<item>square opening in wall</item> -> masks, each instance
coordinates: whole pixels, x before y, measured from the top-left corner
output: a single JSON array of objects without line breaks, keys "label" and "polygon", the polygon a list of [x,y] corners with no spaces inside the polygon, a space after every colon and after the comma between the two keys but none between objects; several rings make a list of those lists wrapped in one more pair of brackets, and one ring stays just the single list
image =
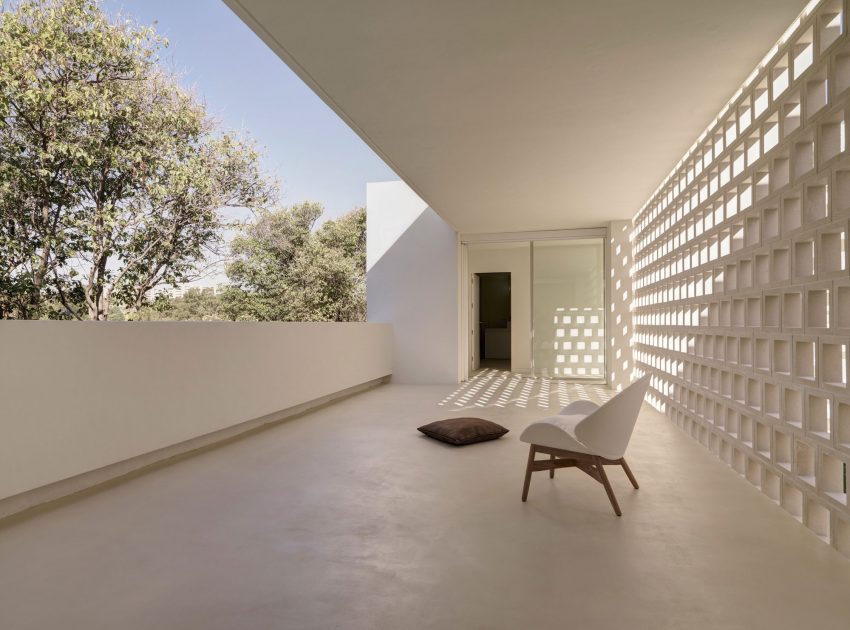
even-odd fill
[{"label": "square opening in wall", "polygon": [[846,449],[850,449],[850,401],[837,401],[835,406],[836,416],[835,420],[836,440],[839,446]]},{"label": "square opening in wall", "polygon": [[782,199],[782,230],[784,235],[788,235],[799,229],[802,225],[802,206],[800,198],[797,195],[792,197],[787,197]]},{"label": "square opening in wall", "polygon": [[744,132],[752,122],[752,110],[750,105],[749,98],[746,98],[738,108],[738,126],[739,132]]},{"label": "square opening in wall", "polygon": [[846,388],[847,384],[847,350],[848,346],[847,342],[839,340],[833,341],[827,341],[821,340],[821,347],[822,377],[824,385],[841,388]]},{"label": "square opening in wall", "polygon": [[734,264],[730,264],[725,267],[722,284],[725,292],[733,292],[737,290],[737,282],[738,278],[737,271],[737,266]]},{"label": "square opening in wall", "polygon": [[753,90],[753,105],[754,117],[757,118],[766,111],[769,105],[768,81],[764,80],[756,85]]},{"label": "square opening in wall", "polygon": [[779,504],[780,496],[781,480],[780,476],[768,468],[764,468],[764,472],[763,485],[762,490],[770,499]]},{"label": "square opening in wall", "polygon": [[732,327],[743,327],[747,326],[747,321],[746,310],[747,300],[742,298],[732,299]]},{"label": "square opening in wall", "polygon": [[721,442],[720,448],[720,452],[721,460],[727,464],[731,466],[732,460],[732,448],[729,442],[725,441]]},{"label": "square opening in wall", "polygon": [[829,329],[830,301],[829,289],[823,289],[811,289],[807,290],[807,299],[806,310],[807,328],[814,329]]},{"label": "square opening in wall", "polygon": [[809,529],[825,542],[829,543],[830,530],[829,526],[830,520],[830,514],[827,508],[811,498],[807,498],[806,503],[805,524]]},{"label": "square opening in wall", "polygon": [[821,232],[820,237],[820,269],[824,274],[835,275],[843,275],[847,270],[847,232],[845,227],[838,229],[831,229]]},{"label": "square opening in wall", "polygon": [[806,219],[809,224],[820,222],[828,218],[829,214],[828,205],[828,186],[826,182],[819,182],[819,183],[806,186]]},{"label": "square opening in wall", "polygon": [[747,379],[747,405],[755,410],[760,411],[762,406],[762,386],[761,382],[755,379]]},{"label": "square opening in wall", "polygon": [[800,127],[802,110],[801,101],[799,94],[795,94],[788,97],[783,103],[780,109],[781,115],[783,138],[786,138]]},{"label": "square opening in wall", "polygon": [[814,60],[813,29],[809,27],[791,47],[791,52],[793,61],[794,79],[799,78],[803,72],[811,66]]},{"label": "square opening in wall", "polygon": [[737,438],[739,430],[739,414],[733,410],[729,409],[726,414],[724,426],[725,432],[732,436]]},{"label": "square opening in wall", "polygon": [[729,336],[724,339],[726,339],[725,359],[727,363],[736,364],[738,363],[738,351],[739,345],[737,337]]},{"label": "square opening in wall", "polygon": [[850,560],[850,521],[840,517],[835,520],[836,522],[835,542],[837,550],[840,552]]},{"label": "square opening in wall", "polygon": [[850,285],[836,283],[835,287],[834,308],[831,314],[834,321],[834,325],[836,329],[842,329],[846,330],[850,329]]},{"label": "square opening in wall", "polygon": [[754,281],[757,287],[762,287],[770,283],[770,258],[768,253],[756,255],[754,258]]},{"label": "square opening in wall", "polygon": [[832,192],[832,215],[835,217],[847,214],[850,209],[850,170],[838,169],[834,171],[833,180],[834,184]]},{"label": "square opening in wall", "polygon": [[733,253],[744,248],[744,225],[742,221],[731,226],[730,249]]},{"label": "square opening in wall", "polygon": [[775,158],[773,161],[772,175],[770,181],[771,187],[771,191],[775,192],[785,187],[790,183],[790,158],[786,155],[782,155]]},{"label": "square opening in wall", "polygon": [[760,201],[770,195],[770,173],[767,171],[758,171],[755,176],[755,183],[753,186],[753,194],[755,201]]},{"label": "square opening in wall", "polygon": [[761,235],[760,226],[761,221],[759,216],[757,216],[748,218],[745,222],[744,245],[747,247],[755,246],[759,244]]},{"label": "square opening in wall", "polygon": [[791,426],[802,429],[803,425],[804,406],[802,393],[797,389],[789,387],[784,387],[783,410],[783,418],[784,422]]},{"label": "square opening in wall", "polygon": [[831,426],[831,400],[827,397],[810,393],[807,397],[808,412],[807,415],[807,431],[811,434],[823,439],[830,440]]},{"label": "square opening in wall", "polygon": [[737,264],[737,273],[738,271],[737,286],[738,289],[748,289],[752,287],[752,263],[751,259],[741,259]]},{"label": "square opening in wall", "polygon": [[733,462],[732,466],[735,471],[739,474],[743,476],[746,474],[746,469],[747,459],[746,455],[743,451],[736,448],[733,453]]},{"label": "square opening in wall", "polygon": [[782,324],[783,330],[793,330],[802,328],[803,316],[803,305],[801,292],[797,291],[783,293],[783,320]]},{"label": "square opening in wall", "polygon": [[781,504],[783,508],[799,521],[802,522],[802,513],[803,495],[801,490],[787,481],[783,481],[783,488]]},{"label": "square opening in wall", "polygon": [[725,131],[724,135],[725,143],[727,147],[736,139],[737,135],[737,123],[734,117],[728,119],[724,121],[723,126]]},{"label": "square opening in wall", "polygon": [[736,373],[733,378],[733,400],[742,404],[746,404],[747,387],[746,382],[746,378]]},{"label": "square opening in wall", "polygon": [[761,489],[762,485],[762,481],[763,467],[761,463],[753,459],[749,459],[747,463],[747,470],[746,477],[749,482],[754,486]]},{"label": "square opening in wall", "polygon": [[752,367],[752,338],[748,336],[739,338],[739,363],[743,366],[748,367]]},{"label": "square opening in wall", "polygon": [[791,376],[791,342],[784,339],[773,339],[773,372],[778,375],[787,376]]},{"label": "square opening in wall", "polygon": [[753,447],[753,419],[746,416],[741,416],[741,432],[738,438],[742,442],[751,448]]},{"label": "square opening in wall", "polygon": [[820,125],[820,129],[819,156],[821,161],[821,165],[845,151],[846,146],[845,125],[844,114],[841,112]]},{"label": "square opening in wall", "polygon": [[771,280],[775,283],[781,283],[790,280],[791,276],[791,257],[789,248],[784,246],[776,246],[771,251]]},{"label": "square opening in wall", "polygon": [[729,300],[725,300],[720,303],[719,323],[721,327],[726,327],[730,326],[731,320],[731,303]]},{"label": "square opening in wall", "polygon": [[765,242],[780,237],[780,225],[779,210],[775,207],[763,209],[762,214],[763,218],[762,222],[763,228],[763,239]]},{"label": "square opening in wall", "polygon": [[761,326],[761,298],[755,297],[747,298],[747,326],[751,327],[760,328]]},{"label": "square opening in wall", "polygon": [[795,439],[795,458],[796,474],[799,479],[810,486],[814,487],[816,483],[815,476],[815,449],[799,439]]},{"label": "square opening in wall", "polygon": [[[775,99],[788,88],[790,81],[790,75],[788,66],[787,57],[783,56],[776,63],[771,70],[770,74],[771,78],[771,87],[773,94],[773,98]],[[728,141],[728,133],[727,135],[727,143]]]},{"label": "square opening in wall", "polygon": [[815,276],[816,271],[815,260],[815,247],[813,238],[808,238],[794,242],[794,278],[797,280],[808,280]]},{"label": "square opening in wall", "polygon": [[806,113],[808,120],[828,104],[828,91],[826,74],[822,72],[808,80],[806,83]]},{"label": "square opening in wall", "polygon": [[774,148],[779,143],[779,117],[775,112],[767,119],[762,127],[762,135],[763,153],[766,154]]},{"label": "square opening in wall", "polygon": [[792,440],[791,436],[778,430],[774,430],[774,460],[777,466],[790,471],[792,468]]},{"label": "square opening in wall", "polygon": [[756,131],[747,138],[745,145],[745,147],[747,158],[746,162],[747,166],[753,166],[758,161],[761,156],[761,141],[760,132]]},{"label": "square opening in wall", "polygon": [[793,147],[792,159],[793,165],[793,172],[795,179],[801,178],[814,169],[815,165],[814,154],[814,141],[810,138],[803,138],[795,143]]},{"label": "square opening in wall", "polygon": [[816,371],[817,367],[816,360],[816,344],[812,341],[798,340],[794,342],[794,377],[801,380],[812,381],[816,381]]},{"label": "square opening in wall", "polygon": [[771,439],[771,429],[767,424],[760,422],[756,422],[755,449],[760,455],[767,459],[770,459]]},{"label": "square opening in wall", "polygon": [[842,33],[843,21],[843,9],[841,0],[832,0],[834,1],[824,6],[821,13],[818,17],[819,52],[823,53],[839,38]]},{"label": "square opening in wall", "polygon": [[777,419],[780,417],[781,410],[780,393],[780,386],[774,383],[768,382],[764,382],[764,389],[763,399],[764,407],[764,413],[767,415]]},{"label": "square opening in wall", "polygon": [[742,142],[738,147],[733,149],[732,154],[732,176],[736,177],[744,171],[747,165],[745,146]]},{"label": "square opening in wall", "polygon": [[834,456],[825,453],[822,455],[821,468],[821,485],[823,490],[829,497],[845,506],[847,505],[847,495],[846,462]]},{"label": "square opening in wall", "polygon": [[[780,296],[776,294],[765,294],[763,300],[763,326],[767,328],[777,328],[781,326],[781,317]],[[850,291],[848,291],[848,298],[850,298]]]},{"label": "square opening in wall", "polygon": [[841,53],[835,57],[835,73],[836,95],[841,94],[850,87],[850,53]]}]

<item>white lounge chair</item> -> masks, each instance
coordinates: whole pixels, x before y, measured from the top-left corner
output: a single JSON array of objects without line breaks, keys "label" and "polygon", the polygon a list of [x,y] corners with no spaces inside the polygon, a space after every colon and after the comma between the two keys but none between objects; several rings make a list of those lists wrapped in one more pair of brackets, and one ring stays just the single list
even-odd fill
[{"label": "white lounge chair", "polygon": [[[617,465],[622,467],[636,490],[639,486],[623,456],[627,447],[649,384],[649,373],[600,406],[588,400],[575,401],[562,409],[558,415],[547,417],[532,423],[521,433],[520,440],[530,444],[529,454],[522,495],[523,503],[527,500],[532,471],[548,470],[552,479],[556,468],[576,467],[602,483],[617,516],[622,514],[604,469],[604,465]],[[539,452],[550,455],[549,460],[536,460],[534,455]]]}]

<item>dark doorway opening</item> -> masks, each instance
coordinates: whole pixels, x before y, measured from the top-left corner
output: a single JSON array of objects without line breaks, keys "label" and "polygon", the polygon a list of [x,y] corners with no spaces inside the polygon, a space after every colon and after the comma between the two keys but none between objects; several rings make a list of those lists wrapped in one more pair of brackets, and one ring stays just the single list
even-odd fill
[{"label": "dark doorway opening", "polygon": [[479,353],[482,367],[510,370],[511,364],[511,273],[484,273],[478,274],[480,282],[479,315]]}]

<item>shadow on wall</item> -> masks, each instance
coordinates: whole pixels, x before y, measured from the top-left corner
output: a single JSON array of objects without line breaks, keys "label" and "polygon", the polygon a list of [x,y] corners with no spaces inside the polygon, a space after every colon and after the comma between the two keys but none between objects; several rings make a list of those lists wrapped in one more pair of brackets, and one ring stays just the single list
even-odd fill
[{"label": "shadow on wall", "polygon": [[458,258],[456,233],[430,208],[426,208],[404,231],[367,271],[367,299],[368,321],[393,324],[393,381],[404,383],[457,383],[458,338],[457,323],[458,304],[457,300]]},{"label": "shadow on wall", "polygon": [[491,369],[484,369],[462,384],[438,404],[459,409],[471,409],[491,406],[505,408],[509,407],[549,409],[564,406],[576,400],[590,400],[599,404],[606,402],[613,394],[607,387],[567,382],[563,380],[538,377],[529,377],[510,372]]}]

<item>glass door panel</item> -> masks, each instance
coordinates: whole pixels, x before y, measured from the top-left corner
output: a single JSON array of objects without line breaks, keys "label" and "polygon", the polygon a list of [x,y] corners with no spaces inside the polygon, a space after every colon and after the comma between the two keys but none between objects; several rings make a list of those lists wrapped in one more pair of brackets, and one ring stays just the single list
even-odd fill
[{"label": "glass door panel", "polygon": [[605,307],[604,240],[599,238],[533,241],[532,254],[533,298],[533,357],[534,373],[539,376],[583,380],[605,380]]}]

